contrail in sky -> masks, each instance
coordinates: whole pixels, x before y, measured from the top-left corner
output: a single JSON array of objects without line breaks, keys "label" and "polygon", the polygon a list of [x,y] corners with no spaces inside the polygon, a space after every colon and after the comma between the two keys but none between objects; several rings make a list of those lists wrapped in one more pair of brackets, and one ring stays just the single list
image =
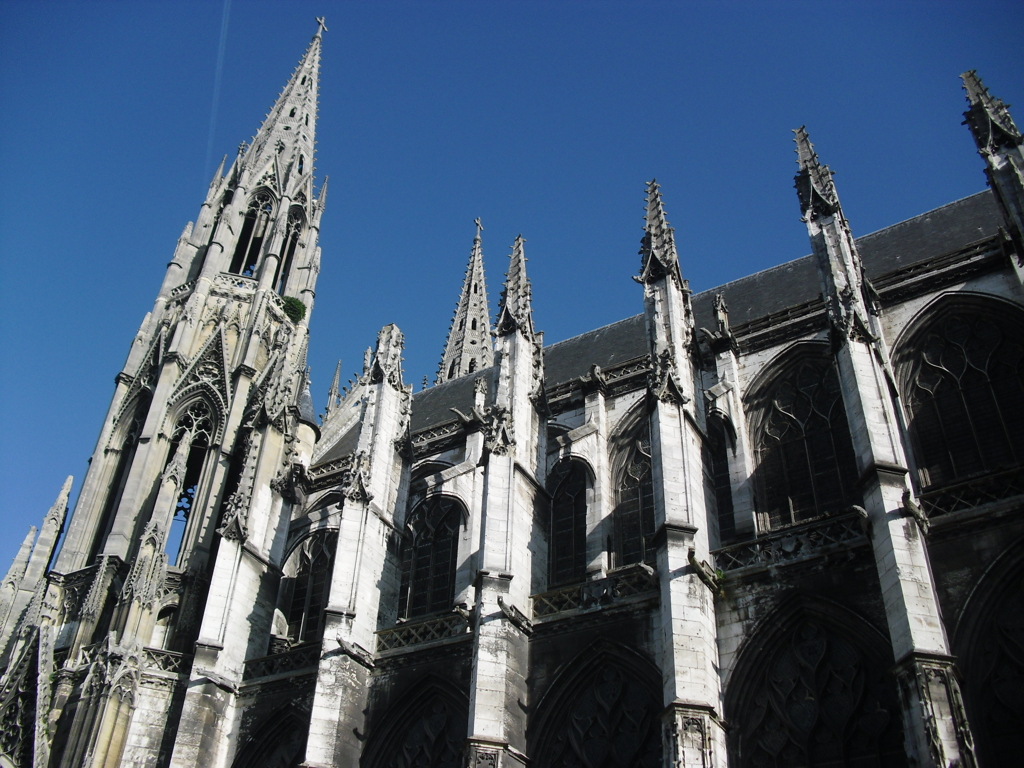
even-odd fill
[{"label": "contrail in sky", "polygon": [[219,99],[230,11],[231,0],[224,0],[221,23],[221,27],[216,66],[207,149],[206,156],[204,181],[208,181],[212,168],[212,157],[214,137],[217,119]]}]

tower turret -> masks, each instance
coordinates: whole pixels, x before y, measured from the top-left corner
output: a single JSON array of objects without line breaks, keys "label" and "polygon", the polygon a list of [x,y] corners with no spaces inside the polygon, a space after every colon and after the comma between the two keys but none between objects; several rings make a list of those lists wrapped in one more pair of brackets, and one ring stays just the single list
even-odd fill
[{"label": "tower turret", "polygon": [[479,218],[474,220],[476,232],[462,288],[435,381],[439,384],[470,372],[489,367],[492,363],[493,355],[481,242],[482,223]]}]

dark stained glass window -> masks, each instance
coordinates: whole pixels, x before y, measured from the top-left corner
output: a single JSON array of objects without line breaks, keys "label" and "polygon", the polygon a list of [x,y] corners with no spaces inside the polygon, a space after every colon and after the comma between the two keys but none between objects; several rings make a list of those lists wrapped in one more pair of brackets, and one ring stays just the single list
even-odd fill
[{"label": "dark stained glass window", "polygon": [[760,399],[760,425],[755,435],[757,504],[762,521],[772,529],[844,510],[853,502],[857,475],[854,454],[835,365],[828,357],[801,359],[773,381]]},{"label": "dark stained glass window", "polygon": [[553,468],[548,479],[549,487],[553,488],[550,523],[550,586],[573,583],[583,580],[586,572],[587,500],[588,472],[583,462],[563,458]]},{"label": "dark stained glass window", "polygon": [[446,496],[434,496],[419,504],[410,516],[407,526],[407,536],[402,547],[402,571],[399,612],[405,619],[449,610],[453,604],[458,551],[459,530],[464,518],[464,506],[458,501]]},{"label": "dark stained glass window", "polygon": [[711,414],[707,420],[707,439],[703,445],[703,465],[709,505],[709,512],[715,512],[719,526],[719,539],[722,544],[734,539],[735,533],[735,525],[728,457],[729,441],[722,418]]},{"label": "dark stained glass window", "polygon": [[307,538],[293,557],[297,556],[299,560],[294,580],[290,610],[288,614],[289,638],[296,642],[319,640],[323,632],[323,612],[329,596],[329,587],[338,537],[336,530],[319,531]]},{"label": "dark stained glass window", "polygon": [[938,316],[910,339],[900,350],[898,365],[921,486],[934,488],[961,479],[1019,465],[1024,461],[1024,325],[1019,318],[969,307],[953,309]]},{"label": "dark stained glass window", "polygon": [[617,557],[614,566],[622,566],[640,562],[653,563],[656,555],[653,545],[655,530],[654,499],[651,454],[651,435],[647,421],[625,447],[627,454],[617,485],[617,503],[614,514]]}]

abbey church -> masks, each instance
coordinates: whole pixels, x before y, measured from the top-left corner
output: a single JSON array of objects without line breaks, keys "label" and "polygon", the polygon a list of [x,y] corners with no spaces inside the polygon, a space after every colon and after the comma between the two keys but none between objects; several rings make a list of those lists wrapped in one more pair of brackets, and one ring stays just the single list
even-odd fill
[{"label": "abbey church", "polygon": [[69,508],[70,478],[37,529],[31,529],[0,587],[0,768],[762,768],[998,768],[1018,763],[1024,743],[1024,142],[1006,107],[971,70],[963,75],[967,125],[979,152],[978,193],[870,234],[857,231],[857,211],[843,209],[830,171],[800,128],[793,218],[807,228],[811,254],[704,292],[691,293],[658,183],[648,182],[637,279],[644,291],[634,316],[552,345],[534,328],[524,239],[516,238],[496,311],[488,307],[480,223],[434,384],[414,394],[402,376],[403,333],[394,324],[382,327],[355,383],[342,391],[336,375],[322,419],[314,411],[305,363],[321,256],[318,235],[328,187],[313,180],[322,23],[257,135],[216,172],[196,218],[181,233],[153,305],[135,334],[74,508]]}]

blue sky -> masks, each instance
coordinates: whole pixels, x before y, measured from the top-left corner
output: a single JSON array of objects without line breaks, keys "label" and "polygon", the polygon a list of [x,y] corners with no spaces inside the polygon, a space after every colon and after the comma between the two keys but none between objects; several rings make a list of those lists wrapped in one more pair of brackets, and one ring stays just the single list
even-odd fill
[{"label": "blue sky", "polygon": [[809,252],[791,181],[795,168],[791,130],[805,123],[822,159],[832,166],[847,215],[857,235],[870,232],[985,188],[982,166],[961,117],[965,104],[957,75],[973,67],[1024,123],[1024,12],[1013,2],[470,2],[231,2],[214,123],[212,119],[223,2],[54,2],[6,0],[0,3],[0,235],[2,332],[0,336],[0,471],[5,489],[0,515],[0,573],[29,526],[41,519],[67,474],[75,474],[75,497],[129,345],[156,292],[180,231],[196,215],[217,160],[252,136],[315,31],[314,15],[326,15],[316,176],[330,175],[329,201],[322,223],[322,268],[311,325],[314,398],[320,410],[337,359],[354,372],[380,326],[393,321],[406,333],[406,382],[434,376],[472,242],[474,217],[480,216],[493,314],[513,237],[524,234],[537,325],[554,342],[642,311],[641,292],[634,282],[646,179],[659,178],[685,273],[698,292]]}]

